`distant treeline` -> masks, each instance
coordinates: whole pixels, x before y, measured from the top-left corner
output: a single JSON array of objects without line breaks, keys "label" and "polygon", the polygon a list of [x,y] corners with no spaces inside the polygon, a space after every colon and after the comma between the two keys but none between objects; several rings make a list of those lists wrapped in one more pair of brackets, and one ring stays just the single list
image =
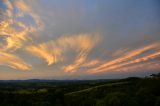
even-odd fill
[{"label": "distant treeline", "polygon": [[[18,81],[14,83],[0,81],[1,82],[0,87],[0,106],[160,106],[160,94],[159,90],[160,86],[160,74],[152,74],[151,76],[143,78],[137,78],[135,77],[118,80],[99,80],[89,81],[91,80],[81,81],[62,82],[38,81],[33,81],[25,82],[23,81],[19,83]],[[57,83],[62,83],[60,84]]]}]

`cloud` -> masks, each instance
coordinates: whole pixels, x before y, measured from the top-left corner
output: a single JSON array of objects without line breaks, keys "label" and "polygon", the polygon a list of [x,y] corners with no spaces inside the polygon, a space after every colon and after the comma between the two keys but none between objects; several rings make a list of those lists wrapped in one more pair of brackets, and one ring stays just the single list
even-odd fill
[{"label": "cloud", "polygon": [[[96,74],[110,73],[135,71],[140,69],[143,71],[148,67],[153,68],[151,65],[155,66],[154,70],[158,68],[158,60],[160,57],[159,53],[160,47],[160,43],[151,43],[159,40],[159,17],[156,2],[151,2],[141,3],[146,5],[142,5],[135,9],[134,7],[137,3],[127,2],[111,2],[105,1],[101,2],[93,1],[89,3],[91,5],[86,5],[86,1],[74,2],[69,2],[65,3],[57,0],[53,1],[29,0],[2,0],[0,7],[0,65],[1,65],[20,70],[34,70],[31,72],[24,72],[22,76],[25,76],[29,78],[35,73],[42,76],[52,76],[56,75],[60,77],[75,76],[85,76]],[[1,75],[9,75],[10,71],[0,71]],[[22,73],[14,72],[16,78]],[[102,41],[101,41],[100,34],[104,35]],[[36,61],[38,57],[43,61]],[[150,10],[146,13],[143,11]],[[149,38],[144,37],[146,34]],[[27,59],[27,63],[23,61]],[[131,7],[128,11],[128,6]],[[143,45],[147,43],[150,45]]]},{"label": "cloud", "polygon": [[31,67],[32,66],[26,63],[18,57],[12,54],[7,53],[2,51],[0,51],[0,65],[8,66],[9,67],[20,70],[30,70]]},{"label": "cloud", "polygon": [[115,69],[114,71],[117,72],[121,72],[119,71],[126,72],[137,72],[145,70],[145,71],[150,70],[148,71],[160,69],[160,61],[152,61],[150,62],[140,63],[138,64],[127,66]]},{"label": "cloud", "polygon": [[[2,20],[1,18],[0,22],[0,37],[3,37],[5,42],[6,43],[1,44],[3,50],[14,50],[22,47],[26,41],[30,40],[31,39],[29,35],[29,34],[34,32],[42,28],[42,23],[39,16],[33,12],[31,8],[22,0],[16,0],[12,1],[8,0],[3,0],[4,5],[5,3],[6,9],[7,10],[2,10],[3,14],[3,18],[1,15]],[[28,19],[25,17],[28,16],[32,18],[33,22],[32,24],[28,25],[28,21],[32,21]],[[26,21],[21,21],[24,20]]]},{"label": "cloud", "polygon": [[[31,41],[31,37],[29,36],[32,32],[32,34],[38,30],[40,30],[42,25],[42,23],[39,16],[32,11],[32,7],[31,9],[23,0],[12,0],[14,1],[8,0],[3,0],[3,4],[5,5],[5,9],[1,9],[0,12],[1,13],[3,13],[0,16],[0,36],[2,39],[1,43],[0,44],[0,65],[3,65],[8,66],[15,69],[24,70],[30,70],[31,66],[23,61],[23,60],[16,55],[14,55],[14,54],[18,48],[19,49],[23,47],[25,43]],[[31,18],[33,22],[32,24],[28,24],[31,20],[26,18],[26,17],[30,17]]]},{"label": "cloud", "polygon": [[98,41],[97,35],[94,35],[86,33],[81,33],[83,34],[73,35],[65,36],[61,37],[56,40],[50,41],[49,42],[36,45],[32,45],[27,47],[26,49],[27,51],[35,56],[45,59],[49,66],[50,65],[56,63],[59,61],[63,61],[63,60],[65,57],[64,53],[65,55],[68,52],[74,51],[76,53],[76,57],[73,63],[64,67],[65,72],[71,72],[76,71],[77,68],[80,67],[81,64],[84,63],[87,58],[88,55],[91,49],[95,46]]},{"label": "cloud", "polygon": [[72,73],[77,71],[79,67],[81,67],[82,64],[86,61],[88,53],[87,52],[83,52],[79,54],[76,58],[72,64],[65,66],[64,70],[65,72],[69,72]]},{"label": "cloud", "polygon": [[46,60],[49,66],[50,65],[55,63],[59,60],[57,59],[60,59],[61,53],[61,49],[57,48],[53,46],[52,47],[52,42],[50,43],[45,43],[37,45],[28,46],[26,49],[26,50],[35,56],[42,58]]},{"label": "cloud", "polygon": [[[78,52],[78,54],[73,63],[64,67],[64,71],[67,72],[72,72],[70,73],[75,72],[81,67],[84,67],[84,63],[85,63],[90,52],[95,46],[99,40],[98,35],[97,35],[93,37],[90,36],[90,34],[88,38],[87,36],[81,37],[83,36],[78,37],[77,41],[80,43],[75,47],[81,46],[80,47],[80,48]],[[76,40],[75,43],[76,45]]]},{"label": "cloud", "polygon": [[[160,43],[154,43],[149,45],[148,45],[144,47],[131,51],[128,52],[123,54],[122,56],[112,60],[106,62],[101,64],[101,65],[95,68],[91,69],[88,70],[89,73],[101,73],[101,72],[113,70],[113,71],[119,68],[124,67],[129,65],[133,65],[139,63],[145,62],[156,58],[160,57],[160,51],[156,51],[158,50],[157,49],[159,50],[160,48],[159,44],[160,44]],[[154,49],[154,52],[149,54],[146,54],[147,51],[151,51],[149,52],[153,51]],[[137,56],[142,56],[140,57]]]},{"label": "cloud", "polygon": [[82,65],[82,67],[91,67],[96,65],[100,63],[100,61],[98,60],[92,60],[88,62],[87,62]]},{"label": "cloud", "polygon": [[77,71],[81,68],[87,67],[85,68],[90,68],[98,64],[100,62],[97,60],[92,60],[88,62],[86,62],[87,60],[87,56],[85,55],[81,55],[79,56],[75,59],[73,63],[67,66],[66,66],[63,68],[65,72],[73,73]]},{"label": "cloud", "polygon": [[128,49],[123,49],[121,48],[119,49],[115,52],[111,55],[113,56],[119,56],[124,54]]}]

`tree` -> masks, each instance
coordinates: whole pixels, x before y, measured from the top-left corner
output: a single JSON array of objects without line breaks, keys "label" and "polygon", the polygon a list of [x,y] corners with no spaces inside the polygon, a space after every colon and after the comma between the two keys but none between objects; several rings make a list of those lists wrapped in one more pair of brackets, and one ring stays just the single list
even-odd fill
[{"label": "tree", "polygon": [[118,92],[113,92],[115,93],[111,93],[107,95],[104,99],[100,100],[96,103],[96,106],[137,106],[136,100],[135,102],[129,95],[128,95],[124,93]]}]

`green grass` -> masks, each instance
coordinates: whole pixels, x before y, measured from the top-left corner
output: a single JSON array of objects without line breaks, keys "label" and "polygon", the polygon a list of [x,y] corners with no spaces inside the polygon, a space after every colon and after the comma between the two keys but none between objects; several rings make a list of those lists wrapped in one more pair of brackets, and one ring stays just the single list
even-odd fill
[{"label": "green grass", "polygon": [[101,85],[96,86],[89,88],[78,91],[68,93],[64,94],[67,96],[68,95],[72,95],[80,93],[88,92],[93,90],[96,89],[106,87],[111,87],[119,85],[121,85],[129,83],[130,82],[115,82],[113,83],[109,83]]}]

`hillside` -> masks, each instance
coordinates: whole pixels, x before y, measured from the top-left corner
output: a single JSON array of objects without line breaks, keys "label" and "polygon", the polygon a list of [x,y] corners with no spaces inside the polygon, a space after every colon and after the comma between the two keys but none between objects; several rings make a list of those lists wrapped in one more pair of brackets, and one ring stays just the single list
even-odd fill
[{"label": "hillside", "polygon": [[101,85],[100,85],[86,89],[74,92],[67,93],[65,96],[66,98],[66,104],[70,104],[67,106],[73,106],[77,103],[78,103],[77,106],[159,106],[160,96],[159,90],[160,84],[160,79],[158,78],[147,78],[141,79],[129,78],[131,79],[127,79],[113,82],[114,83],[109,83]]},{"label": "hillside", "polygon": [[4,82],[0,84],[0,106],[54,106],[160,106],[160,94],[159,90],[160,86],[160,78],[155,76],[147,78],[130,78],[118,80],[110,80],[80,81],[51,81],[45,82],[46,81],[37,82],[25,81],[15,82],[8,82],[6,83]]}]

